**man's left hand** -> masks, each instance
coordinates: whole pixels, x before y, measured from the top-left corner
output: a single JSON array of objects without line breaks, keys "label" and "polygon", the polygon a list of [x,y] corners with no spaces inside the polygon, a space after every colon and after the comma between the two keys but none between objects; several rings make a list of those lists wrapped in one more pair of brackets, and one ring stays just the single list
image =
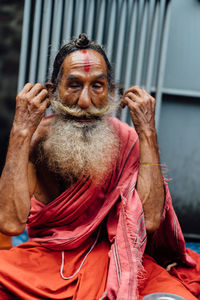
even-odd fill
[{"label": "man's left hand", "polygon": [[156,102],[154,98],[143,89],[138,86],[134,86],[125,91],[121,104],[122,109],[123,108],[128,105],[131,115],[132,121],[137,132],[139,136],[139,134],[145,131],[150,131],[155,130],[155,118],[154,120],[155,112],[155,106]]}]

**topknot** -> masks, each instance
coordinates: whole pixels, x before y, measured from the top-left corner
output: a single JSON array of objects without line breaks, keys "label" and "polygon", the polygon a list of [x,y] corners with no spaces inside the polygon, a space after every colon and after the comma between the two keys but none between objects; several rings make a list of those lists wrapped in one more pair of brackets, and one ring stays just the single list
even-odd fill
[{"label": "topknot", "polygon": [[88,47],[88,46],[90,42],[86,34],[85,33],[81,33],[79,36],[79,38],[75,40],[75,44],[77,48],[84,48]]},{"label": "topknot", "polygon": [[86,48],[87,49],[91,49],[96,51],[100,54],[101,54],[105,61],[107,66],[108,83],[110,88],[111,88],[113,81],[112,71],[112,67],[108,59],[104,50],[100,45],[93,41],[89,40],[86,34],[85,33],[81,33],[77,39],[71,41],[63,46],[58,53],[55,58],[53,66],[53,71],[51,77],[51,81],[54,85],[54,92],[62,75],[62,64],[66,57],[66,56],[75,51]]}]

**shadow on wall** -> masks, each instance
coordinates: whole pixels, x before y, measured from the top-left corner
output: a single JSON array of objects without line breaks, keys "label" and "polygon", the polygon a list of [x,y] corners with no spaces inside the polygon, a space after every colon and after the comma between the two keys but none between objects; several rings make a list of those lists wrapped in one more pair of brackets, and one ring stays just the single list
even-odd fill
[{"label": "shadow on wall", "polygon": [[196,98],[170,95],[165,95],[163,99],[159,131],[159,146],[161,153],[161,160],[163,163],[167,162],[167,167],[169,171],[167,177],[173,179],[169,182],[169,186],[172,197],[175,210],[177,214],[183,231],[186,237],[192,237],[200,239],[199,223],[200,207],[200,201],[199,192],[200,184],[199,180],[200,176],[200,134],[199,130],[200,126],[200,98]]},{"label": "shadow on wall", "polygon": [[0,37],[1,35],[0,44],[0,111],[0,173],[1,173],[5,159],[6,151],[7,151],[8,139],[14,113],[15,107],[15,100],[17,88],[18,71],[22,28],[24,2],[24,0],[1,0],[0,9]]}]

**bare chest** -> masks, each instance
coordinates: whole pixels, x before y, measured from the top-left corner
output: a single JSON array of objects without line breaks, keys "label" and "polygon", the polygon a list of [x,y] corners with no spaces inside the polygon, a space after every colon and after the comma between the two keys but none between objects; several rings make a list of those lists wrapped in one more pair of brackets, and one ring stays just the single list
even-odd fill
[{"label": "bare chest", "polygon": [[48,171],[48,170],[45,166],[41,166],[41,167],[33,169],[31,173],[29,170],[29,184],[30,196],[34,195],[37,200],[44,204],[46,204],[52,201],[56,198],[65,190],[69,187],[67,183],[63,180],[54,174]]}]

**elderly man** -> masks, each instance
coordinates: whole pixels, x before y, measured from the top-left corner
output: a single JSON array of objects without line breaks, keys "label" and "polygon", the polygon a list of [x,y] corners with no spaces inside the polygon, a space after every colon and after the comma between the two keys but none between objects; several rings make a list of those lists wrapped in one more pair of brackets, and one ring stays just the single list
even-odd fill
[{"label": "elderly man", "polygon": [[[154,261],[167,267],[182,264],[195,270],[195,262],[186,252],[183,236],[171,204],[168,188],[162,177],[154,120],[155,100],[144,90],[138,87],[132,87],[125,92],[121,104],[122,108],[128,106],[135,129],[109,116],[118,103],[114,98],[115,93],[111,67],[104,51],[97,43],[88,40],[86,34],[81,34],[79,38],[65,45],[56,56],[51,80],[45,87],[40,84],[27,83],[16,98],[16,109],[5,166],[0,180],[0,232],[10,235],[17,235],[27,227],[30,241],[12,249],[2,251],[0,257],[0,299],[125,299],[138,299],[151,292],[159,291],[174,292],[188,299],[196,299],[181,282],[171,275]],[[54,111],[53,115],[43,118],[46,108],[51,104]],[[155,271],[160,279],[164,278],[160,285],[155,284]],[[145,247],[148,254],[144,256]]]}]

